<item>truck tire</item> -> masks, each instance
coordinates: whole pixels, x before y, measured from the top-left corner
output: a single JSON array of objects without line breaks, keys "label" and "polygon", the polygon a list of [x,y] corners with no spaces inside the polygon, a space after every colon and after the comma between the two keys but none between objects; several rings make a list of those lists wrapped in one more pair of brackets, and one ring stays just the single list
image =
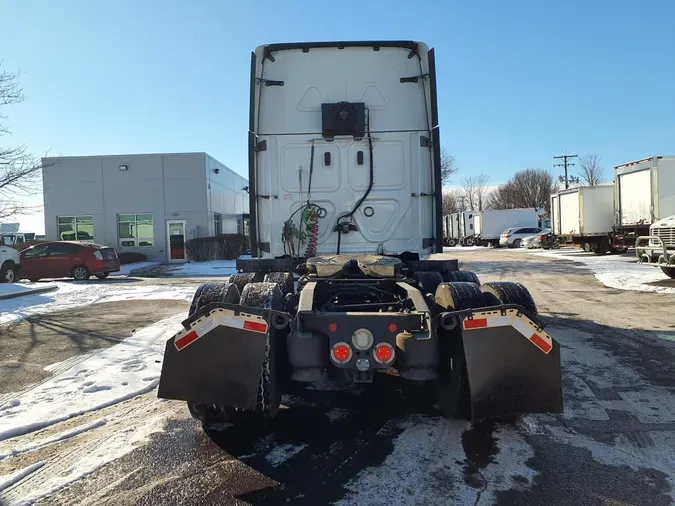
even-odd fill
[{"label": "truck tire", "polygon": [[[220,302],[235,304],[239,303],[240,296],[239,291],[236,285],[228,283],[204,283],[198,287],[193,298],[189,311],[188,316],[192,316],[201,308],[211,303]],[[189,412],[194,419],[198,421],[204,426],[229,421],[236,415],[236,410],[208,404],[187,402]]]},{"label": "truck tire", "polygon": [[[280,331],[270,327],[268,335],[268,340],[258,390],[258,398],[254,414],[259,418],[265,420],[273,419],[277,414],[281,403],[283,381],[281,376],[284,347],[281,341],[284,336]],[[256,282],[247,284],[241,296],[240,304],[246,306],[283,311],[284,307],[284,299],[277,283]]]},{"label": "truck tire", "polygon": [[221,302],[223,303],[238,304],[240,299],[240,293],[238,288],[235,284],[229,283],[204,283],[198,287],[193,298],[189,311],[188,316],[191,316],[201,308],[211,303]]},{"label": "truck tire", "polygon": [[675,279],[675,267],[666,267],[662,266],[661,269],[667,276],[673,279]]},{"label": "truck tire", "polygon": [[470,247],[474,246],[475,244],[475,239],[472,237],[467,237],[463,242],[463,246]]},{"label": "truck tire", "polygon": [[263,282],[268,283],[277,283],[284,297],[288,294],[295,294],[295,286],[294,279],[292,274],[287,272],[273,272],[267,273],[264,277]]},{"label": "truck tire", "polygon": [[595,244],[591,245],[591,251],[596,255],[604,255],[608,249],[605,245],[601,243],[602,244]]},{"label": "truck tire", "polygon": [[477,285],[481,284],[477,276],[474,272],[470,271],[459,270],[457,271],[443,272],[443,280],[447,282],[468,282],[473,283]]},{"label": "truck tire", "polygon": [[245,287],[248,283],[255,282],[260,282],[263,278],[261,274],[256,272],[240,272],[234,274],[230,276],[228,282],[237,286],[239,290],[240,294],[242,294]]},{"label": "truck tire", "polygon": [[443,277],[441,273],[435,272],[428,272],[417,272],[412,275],[412,279],[415,281],[423,295],[430,294],[435,294],[437,288],[443,281]]},{"label": "truck tire", "polygon": [[490,282],[480,286],[480,288],[484,295],[487,306],[493,306],[505,304],[516,304],[522,306],[526,315],[532,320],[537,322],[539,317],[536,305],[529,291],[521,283],[507,282]]},{"label": "truck tire", "polygon": [[[436,382],[436,393],[438,402],[444,415],[448,418],[468,418],[470,414],[470,396],[464,351],[461,336],[457,331],[446,331],[439,328],[439,351],[440,359],[439,376]],[[479,286],[471,282],[453,282],[439,284],[436,293],[436,303],[441,307],[448,310],[461,310],[485,307],[486,302]]]},{"label": "truck tire", "polygon": [[454,247],[458,244],[457,243],[456,239],[452,238],[448,238],[447,241],[447,246],[450,247]]},{"label": "truck tire", "polygon": [[610,254],[622,254],[627,252],[628,251],[628,247],[627,246],[617,247],[610,246]]}]

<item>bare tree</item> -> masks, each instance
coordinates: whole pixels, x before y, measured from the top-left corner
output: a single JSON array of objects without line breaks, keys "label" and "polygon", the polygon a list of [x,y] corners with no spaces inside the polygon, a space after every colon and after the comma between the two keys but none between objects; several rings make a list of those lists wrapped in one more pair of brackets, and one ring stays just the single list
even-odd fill
[{"label": "bare tree", "polygon": [[457,163],[455,157],[448,152],[445,148],[441,148],[441,178],[443,185],[449,182],[453,174],[455,174],[458,170]]},{"label": "bare tree", "polygon": [[580,165],[579,176],[580,180],[585,184],[589,186],[596,186],[603,182],[605,179],[604,169],[600,165],[600,157],[596,154],[588,154],[579,158],[579,167]]},{"label": "bare tree", "polygon": [[458,212],[460,211],[461,200],[461,190],[456,188],[451,189],[447,189],[443,191],[443,198],[442,202],[443,208],[443,215],[446,215]]},{"label": "bare tree", "polygon": [[493,209],[533,208],[543,208],[550,212],[550,195],[557,190],[557,186],[551,173],[542,169],[525,169],[518,172],[506,183],[500,186],[490,194],[488,201],[488,208]]},{"label": "bare tree", "polygon": [[468,203],[468,209],[482,211],[486,203],[487,189],[487,184],[489,177],[487,174],[481,173],[480,174],[471,176],[465,176],[463,183],[463,191]]},{"label": "bare tree", "polygon": [[[22,202],[22,198],[33,194],[38,191],[42,167],[41,162],[30,154],[25,146],[5,146],[0,143],[0,221],[18,214],[34,211],[36,209]],[[24,98],[18,83],[19,74],[0,69],[0,106],[5,106],[20,103]],[[10,132],[2,121],[8,119],[0,113],[0,136],[7,136]]]}]

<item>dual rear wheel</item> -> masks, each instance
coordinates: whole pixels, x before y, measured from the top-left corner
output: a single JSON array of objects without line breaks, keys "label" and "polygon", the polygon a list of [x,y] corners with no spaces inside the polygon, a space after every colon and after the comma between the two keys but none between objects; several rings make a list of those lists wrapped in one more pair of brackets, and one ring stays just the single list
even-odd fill
[{"label": "dual rear wheel", "polygon": [[[435,303],[441,310],[448,311],[475,309],[498,305],[515,304],[521,306],[528,317],[534,321],[538,320],[538,311],[530,293],[522,284],[510,282],[492,282],[481,285],[464,281],[454,281],[439,284],[435,293]],[[451,330],[439,329],[439,349],[440,359],[439,376],[435,383],[438,402],[444,415],[449,418],[470,418],[471,408],[469,385],[465,354],[462,339],[462,331],[458,328]]]},{"label": "dual rear wheel", "polygon": [[[284,383],[283,379],[284,371],[282,359],[285,351],[284,334],[270,326],[268,333],[259,383],[255,411],[245,411],[235,408],[199,403],[188,402],[188,407],[192,416],[206,426],[214,423],[232,421],[243,419],[271,420],[276,416],[279,410]],[[244,306],[282,311],[284,306],[284,296],[281,285],[288,289],[294,285],[288,283],[288,275],[293,283],[292,275],[285,273],[274,273],[287,275],[267,278],[269,274],[265,276],[266,281],[255,281],[257,274],[247,274],[237,276],[233,282],[219,284],[209,283],[201,285],[196,291],[189,312],[190,316],[209,304],[218,303],[240,304]]]}]

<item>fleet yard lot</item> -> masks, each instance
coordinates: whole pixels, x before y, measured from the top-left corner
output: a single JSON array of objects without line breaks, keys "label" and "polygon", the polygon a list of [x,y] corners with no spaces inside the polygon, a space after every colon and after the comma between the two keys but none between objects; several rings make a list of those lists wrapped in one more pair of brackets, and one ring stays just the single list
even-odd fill
[{"label": "fleet yard lot", "polygon": [[[637,265],[629,255],[600,257],[568,249],[550,252],[477,248],[451,248],[441,256],[460,259],[461,268],[474,270],[482,281],[515,280],[527,285],[537,302],[548,332],[562,344],[565,415],[531,415],[509,424],[482,423],[474,427],[463,421],[443,419],[435,408],[419,400],[416,390],[398,388],[395,379],[385,375],[369,388],[339,388],[331,384],[296,386],[284,399],[285,408],[271,426],[222,426],[204,433],[190,417],[184,403],[158,400],[155,391],[164,343],[178,327],[199,279],[174,277],[146,279],[129,276],[85,284],[59,283],[60,289],[16,305],[21,299],[0,302],[0,431],[0,503],[61,505],[180,504],[320,504],[365,505],[506,504],[665,505],[674,502],[675,448],[675,283],[655,268]],[[197,277],[201,270],[191,267],[184,274]]]}]

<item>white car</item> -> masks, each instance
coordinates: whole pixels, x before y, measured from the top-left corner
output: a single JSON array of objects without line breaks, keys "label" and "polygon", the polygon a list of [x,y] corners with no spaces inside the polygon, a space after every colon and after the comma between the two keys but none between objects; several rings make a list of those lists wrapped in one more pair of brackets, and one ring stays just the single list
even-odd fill
[{"label": "white car", "polygon": [[533,236],[541,232],[543,230],[538,227],[515,227],[504,230],[500,237],[500,246],[507,246],[511,248],[516,248],[520,247],[523,239],[527,237]]},{"label": "white car", "polygon": [[536,240],[538,236],[534,235],[523,238],[521,241],[520,247],[523,248],[531,249],[535,247],[535,240]]},{"label": "white car", "polygon": [[19,253],[17,250],[5,245],[3,240],[0,238],[0,283],[12,283],[18,280],[19,276]]}]

